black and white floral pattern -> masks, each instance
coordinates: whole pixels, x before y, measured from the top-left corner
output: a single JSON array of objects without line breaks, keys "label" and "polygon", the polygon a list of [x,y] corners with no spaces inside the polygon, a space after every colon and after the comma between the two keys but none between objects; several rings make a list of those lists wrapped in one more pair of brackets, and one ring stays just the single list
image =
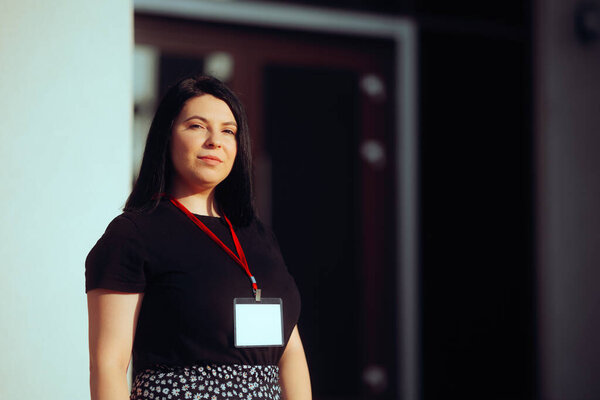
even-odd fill
[{"label": "black and white floral pattern", "polygon": [[234,365],[209,365],[185,367],[173,367],[161,366],[154,369],[149,369],[138,373],[134,380],[130,400],[178,400],[182,399],[201,400],[205,399],[212,400],[247,400],[264,399],[281,400],[281,390],[279,384],[279,368],[274,365]]}]

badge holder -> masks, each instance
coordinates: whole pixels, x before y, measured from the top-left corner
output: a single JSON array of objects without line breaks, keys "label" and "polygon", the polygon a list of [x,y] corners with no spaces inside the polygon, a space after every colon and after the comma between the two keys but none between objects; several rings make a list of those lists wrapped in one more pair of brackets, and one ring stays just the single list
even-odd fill
[{"label": "badge holder", "polygon": [[236,348],[253,347],[282,347],[284,334],[283,329],[283,307],[281,298],[263,298],[257,301],[257,298],[235,298],[233,302],[234,310],[234,344]]}]

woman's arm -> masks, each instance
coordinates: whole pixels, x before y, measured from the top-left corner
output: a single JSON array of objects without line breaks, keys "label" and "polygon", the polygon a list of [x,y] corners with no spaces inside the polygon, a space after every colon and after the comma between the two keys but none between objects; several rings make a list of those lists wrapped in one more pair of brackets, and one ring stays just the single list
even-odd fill
[{"label": "woman's arm", "polygon": [[312,399],[310,380],[309,372],[304,351],[297,326],[295,326],[279,363],[281,387],[284,400],[308,400]]},{"label": "woman's arm", "polygon": [[143,297],[143,293],[124,293],[103,289],[95,289],[88,292],[89,344],[90,366],[90,388],[92,400],[129,400],[129,392],[127,380],[127,370],[131,356],[134,335],[139,311]]}]

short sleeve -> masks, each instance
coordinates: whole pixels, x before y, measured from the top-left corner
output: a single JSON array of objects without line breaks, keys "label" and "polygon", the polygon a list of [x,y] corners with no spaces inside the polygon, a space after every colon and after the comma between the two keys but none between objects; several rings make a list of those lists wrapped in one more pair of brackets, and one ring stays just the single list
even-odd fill
[{"label": "short sleeve", "polygon": [[86,292],[98,288],[133,293],[143,292],[146,285],[145,273],[146,257],[142,239],[134,222],[122,214],[114,219],[108,226],[105,232],[87,256],[85,264]]}]

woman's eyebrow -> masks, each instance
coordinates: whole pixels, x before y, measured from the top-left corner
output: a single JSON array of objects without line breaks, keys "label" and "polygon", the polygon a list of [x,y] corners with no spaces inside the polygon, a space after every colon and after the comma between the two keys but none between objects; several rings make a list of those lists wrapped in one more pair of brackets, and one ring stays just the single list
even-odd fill
[{"label": "woman's eyebrow", "polygon": [[[186,122],[193,119],[198,119],[206,123],[210,123],[211,122],[207,119],[201,116],[195,115],[193,115],[183,121],[184,122]],[[234,121],[228,121],[221,124],[224,125],[232,125],[236,127],[237,127],[237,123]]]}]

